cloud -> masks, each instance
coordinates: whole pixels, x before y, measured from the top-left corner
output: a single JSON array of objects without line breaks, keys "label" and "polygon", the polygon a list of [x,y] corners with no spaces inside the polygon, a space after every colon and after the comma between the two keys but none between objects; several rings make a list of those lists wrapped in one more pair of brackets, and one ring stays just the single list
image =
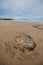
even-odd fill
[{"label": "cloud", "polygon": [[42,17],[43,15],[43,0],[0,0],[1,5],[0,3],[1,8],[0,6],[0,12],[1,16],[11,17],[15,17],[18,18],[16,17],[20,18],[18,17],[22,18],[26,18],[24,17],[28,18],[30,15],[30,20],[32,15],[33,16],[35,16],[35,17],[32,17],[33,19],[34,18],[34,20],[37,15],[37,19],[39,15],[40,16]]},{"label": "cloud", "polygon": [[9,9],[17,12],[23,11],[31,7],[32,1],[30,0],[2,0],[1,3],[1,7],[5,9],[8,9],[11,8]]}]

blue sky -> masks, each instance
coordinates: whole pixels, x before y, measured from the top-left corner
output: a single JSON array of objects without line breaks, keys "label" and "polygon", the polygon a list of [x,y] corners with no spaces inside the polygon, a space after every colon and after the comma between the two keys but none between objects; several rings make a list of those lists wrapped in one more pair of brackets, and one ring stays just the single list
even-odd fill
[{"label": "blue sky", "polygon": [[36,20],[43,20],[43,0],[0,0],[0,17],[3,17],[1,18],[5,17],[9,17],[17,19],[23,19]]}]

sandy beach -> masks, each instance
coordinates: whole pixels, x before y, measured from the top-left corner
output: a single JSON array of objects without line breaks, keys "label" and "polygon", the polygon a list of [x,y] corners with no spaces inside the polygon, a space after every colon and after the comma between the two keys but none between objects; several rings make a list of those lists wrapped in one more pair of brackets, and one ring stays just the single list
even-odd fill
[{"label": "sandy beach", "polygon": [[[17,22],[17,21],[0,20],[0,65],[43,65],[43,24],[28,23],[28,22]],[[20,48],[23,47],[21,45],[18,45],[19,42],[18,42],[18,38],[20,39],[23,34],[24,36],[27,35],[33,38],[32,39],[34,40],[35,43],[36,43],[36,46],[34,50],[31,50],[32,51],[28,50],[25,48],[25,52],[24,49],[22,50]],[[17,37],[18,36],[18,37]],[[19,37],[20,37],[20,38]]]}]

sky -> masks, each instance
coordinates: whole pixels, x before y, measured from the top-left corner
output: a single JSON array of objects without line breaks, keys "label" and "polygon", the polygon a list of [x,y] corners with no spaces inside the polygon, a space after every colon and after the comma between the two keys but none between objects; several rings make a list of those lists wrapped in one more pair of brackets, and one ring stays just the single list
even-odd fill
[{"label": "sky", "polygon": [[2,18],[6,17],[4,18],[8,18],[9,16],[9,18],[20,19],[33,20],[43,20],[43,0],[0,0],[0,17]]}]

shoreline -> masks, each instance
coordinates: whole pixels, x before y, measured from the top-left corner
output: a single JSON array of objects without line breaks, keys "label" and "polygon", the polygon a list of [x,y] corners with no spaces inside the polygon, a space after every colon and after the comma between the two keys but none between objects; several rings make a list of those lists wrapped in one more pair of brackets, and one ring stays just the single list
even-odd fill
[{"label": "shoreline", "polygon": [[43,25],[43,20],[36,20],[38,21],[34,20],[0,20],[1,21],[10,21],[20,23],[27,23],[34,24],[38,24]]}]

